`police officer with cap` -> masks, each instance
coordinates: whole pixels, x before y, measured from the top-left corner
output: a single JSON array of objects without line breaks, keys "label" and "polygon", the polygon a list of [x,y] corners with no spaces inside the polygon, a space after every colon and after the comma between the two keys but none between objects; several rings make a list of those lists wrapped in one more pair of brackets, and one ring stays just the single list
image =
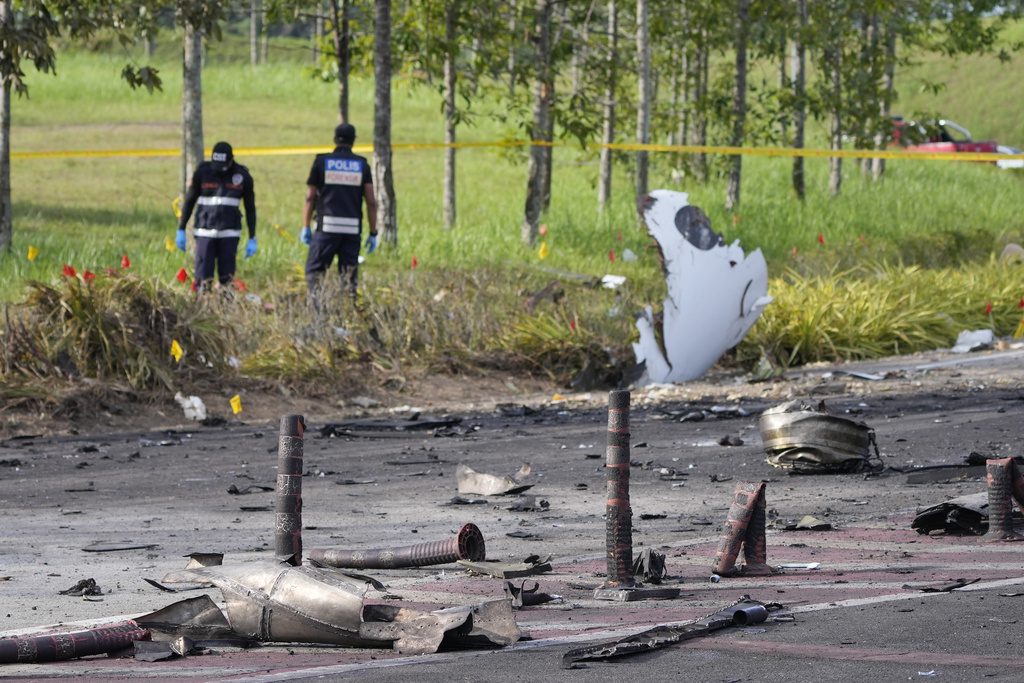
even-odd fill
[{"label": "police officer with cap", "polygon": [[246,167],[235,162],[231,145],[226,142],[217,142],[213,149],[211,160],[201,163],[194,172],[183,206],[176,238],[176,246],[184,253],[186,246],[186,226],[195,210],[193,230],[195,241],[195,285],[208,287],[214,276],[215,266],[221,286],[230,283],[236,270],[236,253],[241,234],[241,206],[243,206],[249,235],[244,257],[249,258],[257,253],[257,241],[255,236],[256,216],[253,179]]},{"label": "police officer with cap", "polygon": [[[336,255],[343,288],[347,288],[353,300],[356,296],[358,262],[361,240],[362,204],[365,200],[369,225],[369,236],[366,242],[369,254],[375,250],[377,237],[376,220],[376,204],[370,166],[367,159],[353,153],[352,148],[356,135],[355,127],[346,122],[335,127],[334,140],[336,147],[331,153],[316,155],[307,180],[307,192],[304,206],[301,239],[309,248],[305,270],[308,288],[314,305],[319,306],[319,290],[323,277]],[[317,219],[314,233],[310,223],[315,209]]]}]

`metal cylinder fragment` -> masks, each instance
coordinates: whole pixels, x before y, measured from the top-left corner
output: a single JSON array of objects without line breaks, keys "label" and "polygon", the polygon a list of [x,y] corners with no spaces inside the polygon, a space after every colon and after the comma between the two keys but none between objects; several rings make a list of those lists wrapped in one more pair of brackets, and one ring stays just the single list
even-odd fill
[{"label": "metal cylinder fragment", "polygon": [[1013,501],[1013,486],[1014,464],[1012,458],[988,459],[986,466],[986,477],[988,493],[988,531],[983,538],[987,541],[1015,541],[1024,539],[1014,532],[1012,519]]},{"label": "metal cylinder fragment", "polygon": [[150,640],[151,632],[133,621],[123,622],[81,631],[8,638],[0,639],[0,664],[13,663],[41,663],[65,660],[94,655],[117,652],[131,647],[135,640]]},{"label": "metal cylinder fragment", "polygon": [[764,575],[772,573],[770,567],[766,564],[767,556],[765,533],[765,483],[741,482],[735,488],[733,501],[724,524],[722,537],[717,551],[713,572],[722,576],[731,576],[741,573],[735,564],[742,548],[746,564],[742,572],[749,575]]},{"label": "metal cylinder fragment", "polygon": [[607,577],[604,587],[629,587],[635,585],[632,572],[632,548],[631,509],[629,497],[630,461],[630,393],[626,390],[616,390],[609,393],[608,412],[608,440],[606,456],[607,486],[606,527]]},{"label": "metal cylinder fragment", "polygon": [[309,561],[319,565],[343,568],[372,569],[384,569],[425,566],[450,563],[460,560],[481,561],[485,560],[485,542],[482,534],[476,525],[470,523],[462,526],[454,537],[443,541],[428,542],[402,547],[367,550],[360,550],[325,548],[314,548],[309,551]]},{"label": "metal cylinder fragment", "polygon": [[1011,467],[1011,484],[1012,494],[1020,507],[1022,512],[1024,512],[1024,467],[1020,466],[1016,461],[1013,461]]},{"label": "metal cylinder fragment", "polygon": [[300,415],[286,415],[281,418],[279,441],[275,520],[275,555],[278,560],[297,566],[302,564],[302,500],[301,495],[303,466],[304,433],[305,427],[304,418]]}]

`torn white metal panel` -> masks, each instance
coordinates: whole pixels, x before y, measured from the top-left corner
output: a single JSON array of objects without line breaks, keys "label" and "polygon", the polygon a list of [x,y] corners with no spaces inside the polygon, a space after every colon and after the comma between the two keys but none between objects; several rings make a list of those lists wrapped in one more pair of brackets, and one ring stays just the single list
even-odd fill
[{"label": "torn white metal panel", "polygon": [[646,366],[640,384],[686,381],[700,377],[728,350],[740,342],[772,299],[767,294],[767,265],[759,248],[746,256],[738,241],[726,246],[721,235],[714,232],[706,215],[697,207],[689,205],[687,193],[656,189],[645,200],[644,216],[648,230],[658,243],[662,256],[668,292],[660,322],[648,306],[636,322],[640,337],[633,347],[638,362]]}]

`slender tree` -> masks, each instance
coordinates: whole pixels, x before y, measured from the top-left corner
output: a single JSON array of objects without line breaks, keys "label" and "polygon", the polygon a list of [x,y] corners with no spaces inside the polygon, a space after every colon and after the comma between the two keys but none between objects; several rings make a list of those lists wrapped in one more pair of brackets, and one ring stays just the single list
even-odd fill
[{"label": "slender tree", "polygon": [[524,243],[531,245],[535,244],[538,233],[540,217],[545,205],[545,191],[550,172],[546,167],[549,156],[551,137],[551,110],[554,86],[551,65],[551,40],[552,0],[536,0],[534,10],[533,44],[535,53],[534,62],[535,79],[534,84],[533,122],[529,132],[533,141],[541,143],[531,145],[530,150],[524,220],[521,229],[521,236]]},{"label": "slender tree", "polygon": [[260,44],[260,38],[262,30],[262,23],[263,13],[262,0],[250,0],[249,44],[250,48],[250,63],[257,66],[260,62],[261,53]]},{"label": "slender tree", "polygon": [[375,188],[378,208],[377,224],[385,243],[395,246],[398,241],[398,232],[395,194],[393,176],[391,140],[391,121],[392,117],[391,94],[392,63],[391,52],[391,0],[375,0],[374,55],[374,150]]},{"label": "slender tree", "polygon": [[184,16],[182,20],[183,26],[182,146],[181,184],[182,196],[186,194],[193,172],[203,159],[204,153],[202,108],[202,52],[203,48],[202,29]]},{"label": "slender tree", "polygon": [[613,167],[613,150],[608,147],[615,141],[616,109],[616,93],[618,70],[618,12],[615,0],[608,0],[607,11],[607,48],[605,56],[605,86],[602,106],[603,106],[602,146],[600,151],[598,189],[598,207],[601,212],[605,210],[611,198]]},{"label": "slender tree", "polygon": [[[732,114],[732,126],[731,145],[739,147],[743,144],[746,113],[747,71],[747,45],[749,33],[749,18],[750,0],[737,0],[735,7],[736,12],[735,27],[735,87]],[[742,163],[742,155],[734,155],[731,160],[725,205],[727,210],[733,211],[739,206],[740,198]]]},{"label": "slender tree", "polygon": [[[793,148],[803,149],[805,144],[805,128],[807,111],[806,74],[806,48],[805,43],[808,26],[807,0],[797,0],[797,27],[792,44],[793,104],[793,121],[794,125]],[[802,201],[805,199],[805,190],[804,157],[794,156],[792,166],[792,185],[797,198]]]},{"label": "slender tree", "polygon": [[[651,71],[651,49],[649,37],[649,21],[647,0],[636,0],[636,26],[637,76],[638,97],[637,106],[636,137],[638,144],[645,145],[650,143],[651,110],[652,102]],[[648,193],[649,159],[649,151],[639,150],[636,154],[635,197],[638,208],[640,200]]]},{"label": "slender tree", "polygon": [[456,103],[457,71],[456,60],[458,52],[458,18],[460,5],[459,0],[448,0],[445,6],[444,17],[445,30],[444,67],[445,158],[444,169],[444,224],[446,229],[454,228],[457,217],[456,171],[456,152],[455,145],[457,136],[456,129],[458,118]]}]

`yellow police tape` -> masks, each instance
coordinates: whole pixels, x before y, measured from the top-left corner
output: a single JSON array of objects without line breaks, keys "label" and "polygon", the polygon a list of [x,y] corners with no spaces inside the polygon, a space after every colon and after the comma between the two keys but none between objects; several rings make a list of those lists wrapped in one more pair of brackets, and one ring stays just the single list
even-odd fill
[{"label": "yellow police tape", "polygon": [[[636,151],[778,157],[935,160],[989,162],[1012,160],[1024,160],[1024,154],[1010,154],[967,152],[942,152],[891,150],[842,150],[776,147],[745,147],[698,145],[669,145],[622,143],[595,144],[594,147],[623,151]],[[76,150],[17,152],[11,152],[11,159],[114,158],[121,157],[177,157],[181,155],[181,149],[128,149],[124,150]],[[391,145],[394,151],[435,149],[506,148],[533,146],[553,147],[562,145],[558,141],[497,141],[446,143],[402,143]],[[295,155],[309,155],[330,152],[332,148],[324,146],[296,146],[292,147],[267,147],[239,148],[233,151],[238,157]],[[367,153],[373,152],[373,145],[355,145],[353,151]]]}]

